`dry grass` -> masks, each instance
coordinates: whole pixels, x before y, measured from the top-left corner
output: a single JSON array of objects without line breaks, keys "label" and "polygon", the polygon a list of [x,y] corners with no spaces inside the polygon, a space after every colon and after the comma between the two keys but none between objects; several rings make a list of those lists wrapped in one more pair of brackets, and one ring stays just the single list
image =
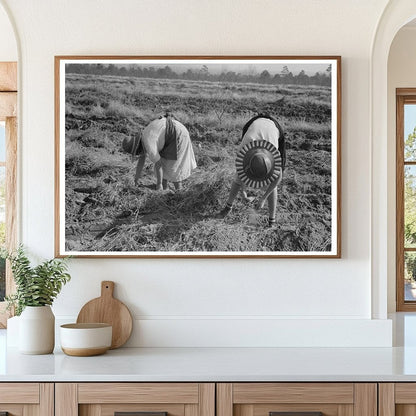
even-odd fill
[{"label": "dry grass", "polygon": [[[66,239],[68,250],[93,251],[176,251],[326,251],[330,249],[331,196],[330,157],[331,143],[330,90],[322,87],[281,87],[252,84],[214,83],[176,80],[134,79],[118,77],[102,77],[72,74],[67,77],[66,96]],[[288,145],[288,162],[283,183],[279,190],[278,209],[278,227],[267,228],[267,209],[263,211],[258,225],[248,224],[249,207],[238,197],[233,210],[224,221],[214,218],[225,202],[235,173],[234,160],[243,124],[255,114],[255,110],[269,112],[278,116],[287,133]],[[189,129],[193,143],[198,166],[181,191],[156,192],[152,189],[155,181],[151,165],[146,165],[140,187],[133,184],[135,166],[130,157],[122,152],[121,143],[124,138],[129,137],[166,110],[171,110]]]}]

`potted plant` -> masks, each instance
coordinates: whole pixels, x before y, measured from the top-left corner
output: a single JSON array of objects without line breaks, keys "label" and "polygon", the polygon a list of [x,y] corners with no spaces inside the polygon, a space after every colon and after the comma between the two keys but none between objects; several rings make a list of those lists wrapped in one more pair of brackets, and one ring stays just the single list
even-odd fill
[{"label": "potted plant", "polygon": [[11,268],[16,286],[16,293],[5,297],[9,310],[14,309],[15,315],[19,316],[19,351],[26,354],[47,354],[52,352],[54,348],[55,319],[51,307],[53,302],[65,284],[71,279],[67,269],[67,259],[53,259],[45,261],[35,267],[31,265],[23,247],[19,246],[15,251],[6,253],[6,257],[10,262]]}]

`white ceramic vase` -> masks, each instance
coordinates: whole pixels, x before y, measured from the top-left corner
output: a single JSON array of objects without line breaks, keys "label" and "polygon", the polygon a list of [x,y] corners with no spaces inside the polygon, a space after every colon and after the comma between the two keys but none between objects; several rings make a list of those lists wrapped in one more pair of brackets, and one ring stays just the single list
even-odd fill
[{"label": "white ceramic vase", "polygon": [[53,352],[55,337],[55,318],[50,306],[26,306],[21,315],[19,321],[19,351],[24,354],[48,354]]}]

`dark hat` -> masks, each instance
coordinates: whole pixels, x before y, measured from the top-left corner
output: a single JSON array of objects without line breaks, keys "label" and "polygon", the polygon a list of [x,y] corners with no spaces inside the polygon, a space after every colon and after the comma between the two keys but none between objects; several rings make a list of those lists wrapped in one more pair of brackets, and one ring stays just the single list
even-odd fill
[{"label": "dark hat", "polygon": [[238,176],[245,185],[250,187],[259,188],[266,186],[273,182],[279,175],[282,167],[282,163],[279,151],[276,148],[273,144],[265,140],[257,140],[247,144],[238,152],[236,160],[236,167]]},{"label": "dark hat", "polygon": [[142,134],[137,134],[132,137],[128,138],[125,138],[122,143],[122,149],[126,152],[131,154],[132,158],[140,153],[141,135]]}]

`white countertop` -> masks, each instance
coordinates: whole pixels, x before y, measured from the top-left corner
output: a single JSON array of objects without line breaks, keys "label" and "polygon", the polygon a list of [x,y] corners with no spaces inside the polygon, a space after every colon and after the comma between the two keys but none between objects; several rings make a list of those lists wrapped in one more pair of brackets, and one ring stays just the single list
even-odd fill
[{"label": "white countertop", "polygon": [[79,382],[98,381],[155,382],[176,381],[180,382],[267,381],[416,381],[416,348],[397,348],[121,348],[96,357],[70,357],[57,350],[51,355],[23,355],[10,348],[0,357],[0,381],[20,381],[61,382],[68,381]]},{"label": "white countertop", "polygon": [[176,382],[251,382],[332,381],[371,382],[416,381],[416,327],[416,314],[407,315],[395,314],[394,321],[395,347],[389,348],[122,348],[109,351],[103,355],[94,357],[71,357],[64,354],[58,344],[53,355],[24,355],[19,353],[15,347],[6,347],[6,330],[0,330],[0,381],[73,382]]}]

